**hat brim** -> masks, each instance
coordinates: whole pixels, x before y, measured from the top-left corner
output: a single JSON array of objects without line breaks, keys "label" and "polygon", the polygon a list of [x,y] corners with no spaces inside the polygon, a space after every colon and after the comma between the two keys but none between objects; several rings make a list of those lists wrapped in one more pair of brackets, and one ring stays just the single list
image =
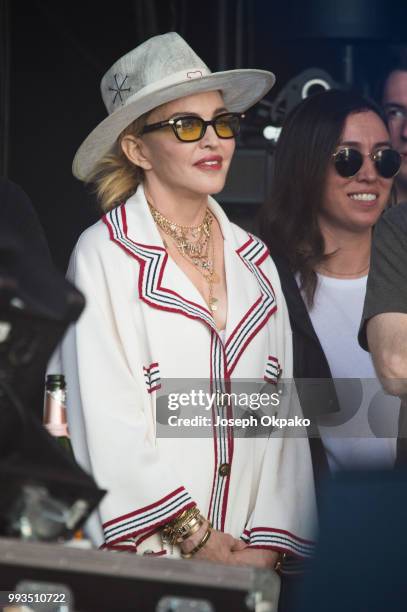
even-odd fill
[{"label": "hat brim", "polygon": [[75,177],[85,181],[92,173],[98,161],[111,150],[121,132],[133,121],[145,113],[163,104],[182,97],[208,91],[220,90],[223,95],[226,107],[232,112],[243,112],[262,99],[275,83],[275,77],[273,73],[262,70],[240,69],[236,70],[213,73],[205,76],[160,87],[159,82],[156,88],[144,94],[142,89],[131,102],[112,113],[93,130],[78,149],[73,161],[72,170]]}]

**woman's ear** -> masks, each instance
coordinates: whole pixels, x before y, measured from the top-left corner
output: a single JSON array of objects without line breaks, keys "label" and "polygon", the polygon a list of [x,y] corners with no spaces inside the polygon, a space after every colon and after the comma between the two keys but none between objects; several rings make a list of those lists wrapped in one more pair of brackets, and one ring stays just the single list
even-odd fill
[{"label": "woman's ear", "polygon": [[153,167],[147,158],[144,144],[141,139],[134,136],[129,135],[123,137],[120,144],[123,151],[129,161],[135,165],[140,167],[144,170],[149,170]]}]

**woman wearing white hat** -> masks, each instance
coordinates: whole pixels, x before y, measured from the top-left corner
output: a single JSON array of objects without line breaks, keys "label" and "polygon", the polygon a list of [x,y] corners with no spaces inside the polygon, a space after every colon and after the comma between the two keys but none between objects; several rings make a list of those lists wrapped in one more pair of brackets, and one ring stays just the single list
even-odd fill
[{"label": "woman wearing white hat", "polygon": [[211,425],[200,435],[184,428],[176,440],[159,434],[165,413],[158,411],[159,396],[168,380],[206,379],[212,392],[230,390],[240,377],[276,383],[281,372],[289,379],[292,367],[291,333],[277,273],[263,243],[229,222],[219,205],[210,196],[223,188],[239,129],[240,113],[262,98],[275,81],[271,73],[258,70],[236,70],[213,74],[178,34],[170,33],[150,39],[117,61],[102,79],[101,90],[109,115],[89,136],[76,154],[72,169],[78,178],[95,184],[105,216],[81,236],[71,259],[69,276],[86,295],[87,309],[75,328],[68,333],[59,351],[70,392],[68,408],[75,453],[108,492],[99,509],[103,535],[93,537],[104,547],[147,553],[273,567],[280,552],[302,557],[310,555],[314,506],[312,474],[307,439],[280,436],[239,438],[230,423],[215,427],[216,417],[231,417],[232,407],[214,403]]}]

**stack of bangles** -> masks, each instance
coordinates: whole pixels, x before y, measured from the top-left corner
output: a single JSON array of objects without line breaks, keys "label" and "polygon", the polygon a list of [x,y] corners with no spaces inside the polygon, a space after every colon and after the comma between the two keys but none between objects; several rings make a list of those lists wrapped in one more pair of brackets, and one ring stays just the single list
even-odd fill
[{"label": "stack of bangles", "polygon": [[[199,510],[196,506],[185,511],[175,519],[163,528],[162,535],[162,541],[171,545],[180,544],[198,531],[205,522],[206,519],[201,515]],[[211,525],[209,522],[208,528],[200,542],[188,553],[181,553],[181,556],[186,559],[190,558],[205,546],[211,534]]]}]

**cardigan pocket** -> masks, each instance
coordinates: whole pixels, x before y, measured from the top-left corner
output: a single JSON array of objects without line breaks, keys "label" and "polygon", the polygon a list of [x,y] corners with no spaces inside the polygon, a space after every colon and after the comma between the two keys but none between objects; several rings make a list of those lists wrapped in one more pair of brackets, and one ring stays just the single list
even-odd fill
[{"label": "cardigan pocket", "polygon": [[278,380],[281,375],[282,371],[279,360],[276,357],[269,355],[267,359],[264,376],[264,380],[268,382],[273,384],[277,384]]},{"label": "cardigan pocket", "polygon": [[161,381],[160,376],[159,365],[156,361],[147,367],[143,366],[144,377],[148,393],[150,394],[157,390],[161,388]]}]

